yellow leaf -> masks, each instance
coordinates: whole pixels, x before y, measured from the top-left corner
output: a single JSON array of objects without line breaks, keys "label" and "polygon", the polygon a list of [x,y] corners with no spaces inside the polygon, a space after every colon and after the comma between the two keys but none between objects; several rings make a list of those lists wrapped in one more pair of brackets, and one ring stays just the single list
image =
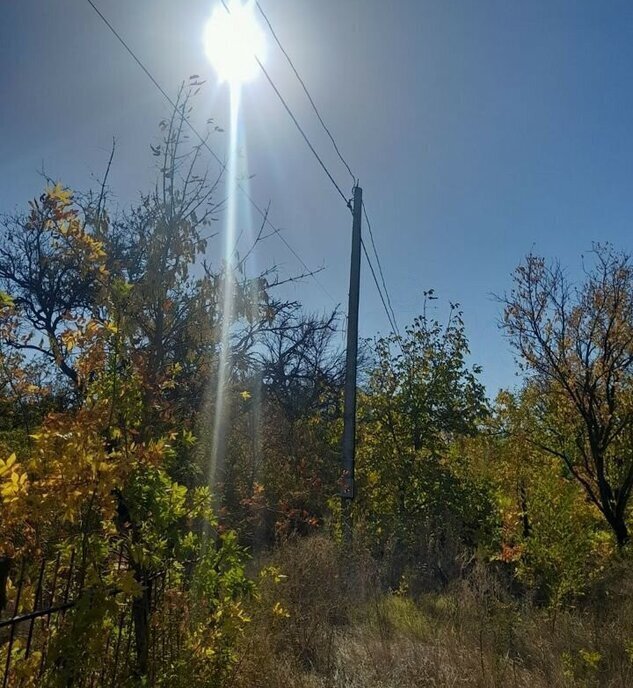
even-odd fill
[{"label": "yellow leaf", "polygon": [[272,609],[273,614],[282,618],[289,618],[290,614],[281,606],[279,602],[276,602]]},{"label": "yellow leaf", "polygon": [[64,187],[58,182],[53,186],[48,188],[47,192],[50,197],[58,201],[63,205],[69,205],[72,200],[72,194],[70,190]]}]

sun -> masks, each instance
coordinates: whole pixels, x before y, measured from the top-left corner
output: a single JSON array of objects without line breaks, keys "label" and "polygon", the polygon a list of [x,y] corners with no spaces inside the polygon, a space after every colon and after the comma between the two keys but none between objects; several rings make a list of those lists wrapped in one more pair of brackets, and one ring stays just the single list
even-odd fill
[{"label": "sun", "polygon": [[239,0],[229,0],[228,9],[220,3],[216,6],[204,30],[204,43],[206,55],[217,73],[220,81],[235,85],[251,80],[256,76],[258,69],[257,59],[264,60],[266,46],[263,33],[255,18],[253,0],[244,3]]}]

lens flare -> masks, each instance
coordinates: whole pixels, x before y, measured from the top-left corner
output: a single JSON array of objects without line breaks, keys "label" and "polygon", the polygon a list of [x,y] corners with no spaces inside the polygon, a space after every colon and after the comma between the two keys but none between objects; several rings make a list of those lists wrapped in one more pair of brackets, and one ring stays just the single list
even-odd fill
[{"label": "lens flare", "polygon": [[213,432],[209,471],[209,483],[212,489],[218,477],[223,472],[227,433],[230,422],[227,394],[231,378],[231,333],[234,322],[235,275],[234,254],[236,249],[238,171],[237,167],[240,96],[241,84],[255,77],[259,69],[258,59],[264,60],[266,46],[263,32],[257,24],[254,14],[254,0],[226,0],[221,0],[214,10],[204,30],[204,41],[205,51],[221,82],[228,82],[230,89],[230,105],[231,109],[228,163],[226,167],[226,212],[223,297],[221,304],[222,321],[214,402]]},{"label": "lens flare", "polygon": [[257,22],[254,13],[254,3],[250,0],[244,4],[238,0],[230,0],[228,10],[221,4],[216,6],[204,30],[204,42],[206,55],[217,73],[220,80],[232,84],[239,84],[251,80],[256,76],[258,69],[257,58],[264,60],[266,45],[263,32]]},{"label": "lens flare", "polygon": [[231,359],[231,330],[234,308],[234,253],[237,222],[237,161],[240,90],[238,84],[231,83],[231,107],[229,153],[226,181],[227,200],[224,257],[224,277],[222,307],[222,322],[214,417],[211,462],[209,468],[209,484],[212,489],[219,473],[223,470],[225,443],[227,431],[227,415],[226,392],[230,377]]}]

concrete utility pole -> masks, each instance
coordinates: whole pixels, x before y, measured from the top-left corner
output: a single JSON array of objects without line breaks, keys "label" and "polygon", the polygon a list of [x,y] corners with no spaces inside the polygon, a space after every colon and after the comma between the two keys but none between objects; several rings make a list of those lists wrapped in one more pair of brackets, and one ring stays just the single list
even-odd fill
[{"label": "concrete utility pole", "polygon": [[345,540],[351,541],[351,516],[350,507],[355,495],[355,475],[356,405],[359,301],[361,246],[362,189],[356,185],[353,190],[353,203],[352,207],[353,217],[352,242],[348,310],[346,362],[346,370],[344,394],[344,423],[342,447],[342,484],[341,497],[342,501],[343,533]]}]

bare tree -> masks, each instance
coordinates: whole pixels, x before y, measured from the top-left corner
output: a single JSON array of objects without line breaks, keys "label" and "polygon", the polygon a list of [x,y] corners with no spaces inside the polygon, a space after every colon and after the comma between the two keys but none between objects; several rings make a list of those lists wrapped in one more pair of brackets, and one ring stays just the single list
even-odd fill
[{"label": "bare tree", "polygon": [[315,410],[320,406],[336,399],[341,388],[344,375],[344,359],[341,352],[333,345],[338,315],[335,311],[324,317],[306,315],[299,312],[297,307],[289,306],[282,310],[263,337],[260,363],[263,383],[268,395],[282,407],[288,418],[293,419]]},{"label": "bare tree", "polygon": [[542,436],[533,439],[544,450],[560,458],[607,521],[620,547],[628,541],[627,511],[633,485],[633,265],[629,254],[618,252],[608,245],[596,245],[591,253],[592,264],[585,269],[584,283],[574,286],[558,262],[549,265],[540,257],[530,254],[514,274],[514,289],[500,300],[505,304],[503,325],[526,370],[543,392],[541,399]]}]

